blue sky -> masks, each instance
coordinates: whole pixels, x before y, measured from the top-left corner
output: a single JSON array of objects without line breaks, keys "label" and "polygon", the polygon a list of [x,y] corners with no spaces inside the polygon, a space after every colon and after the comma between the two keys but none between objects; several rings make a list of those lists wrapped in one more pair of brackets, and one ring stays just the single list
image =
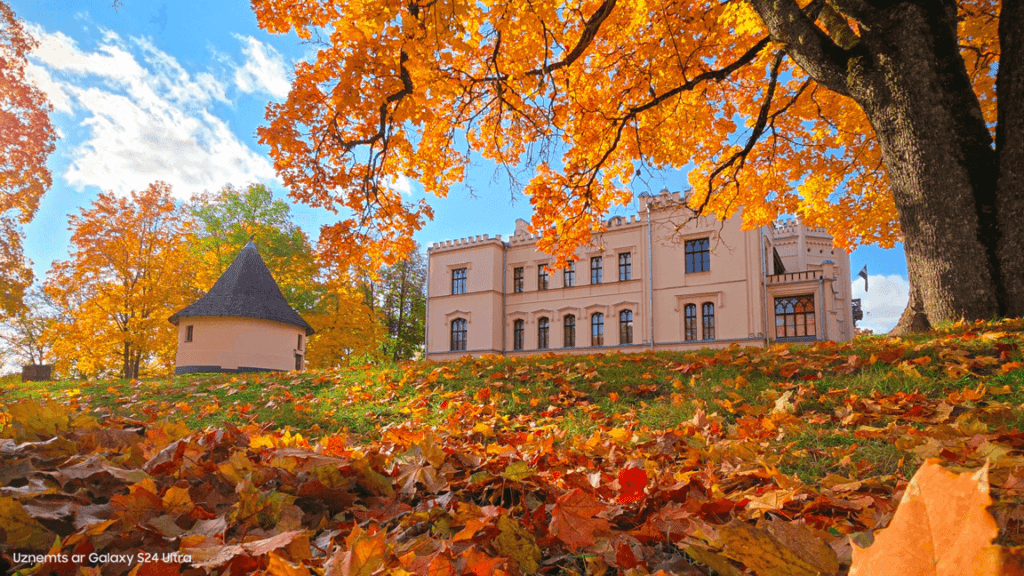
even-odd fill
[{"label": "blue sky", "polygon": [[[126,194],[159,179],[168,182],[182,200],[197,192],[258,181],[269,185],[280,198],[286,194],[275,174],[266,147],[256,143],[266,104],[286,98],[294,63],[307,57],[311,49],[294,36],[275,37],[260,30],[247,0],[194,1],[126,0],[115,12],[109,0],[7,0],[42,44],[32,57],[31,77],[49,96],[55,110],[52,117],[61,137],[48,163],[55,178],[35,220],[26,229],[26,250],[38,278],[43,278],[53,260],[68,257],[67,215],[90,203],[101,189]],[[416,237],[424,247],[434,242],[480,234],[511,234],[516,218],[530,219],[529,200],[511,193],[502,169],[478,159],[464,185],[452,189],[447,199],[430,199],[436,216]],[[854,297],[862,297],[867,317],[860,325],[882,332],[894,325],[907,300],[906,268],[903,251],[862,247],[851,254],[852,275],[868,264],[871,290],[864,294],[863,281],[854,282]],[[634,192],[687,189],[684,172],[651,174]],[[297,223],[315,240],[319,226],[333,221],[330,214],[297,204],[293,209]],[[421,197],[422,189],[415,181],[397,184],[412,200]],[[636,212],[636,205],[618,210],[622,215]]]}]

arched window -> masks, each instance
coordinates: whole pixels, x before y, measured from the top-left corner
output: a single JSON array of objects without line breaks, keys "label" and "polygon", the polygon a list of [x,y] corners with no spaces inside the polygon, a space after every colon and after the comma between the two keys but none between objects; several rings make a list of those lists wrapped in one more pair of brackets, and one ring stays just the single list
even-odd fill
[{"label": "arched window", "polygon": [[524,321],[520,319],[514,321],[513,340],[513,344],[514,350],[522,350],[524,346]]},{"label": "arched window", "polygon": [[538,319],[538,349],[545,349],[549,348],[549,321],[547,317],[542,317]]},{"label": "arched window", "polygon": [[697,333],[696,304],[686,304],[684,308],[684,340],[688,341],[697,340]]},{"label": "arched window", "polygon": [[451,351],[461,351],[467,349],[467,320],[460,318],[452,320],[451,327]]},{"label": "arched window", "polygon": [[702,340],[713,340],[715,337],[715,319],[714,304],[710,302],[706,302],[702,304]]},{"label": "arched window", "polygon": [[575,333],[576,321],[575,316],[570,314],[564,317],[564,329],[563,333],[564,337],[564,347],[569,348],[575,347]]},{"label": "arched window", "polygon": [[593,346],[603,346],[604,317],[602,313],[593,313],[591,320],[592,335],[591,344]]},{"label": "arched window", "polygon": [[799,337],[812,337],[816,335],[814,300],[814,295],[804,295],[789,297],[775,297],[776,338]]},{"label": "arched window", "polygon": [[631,310],[622,310],[619,314],[619,336],[620,344],[633,344],[633,315]]}]

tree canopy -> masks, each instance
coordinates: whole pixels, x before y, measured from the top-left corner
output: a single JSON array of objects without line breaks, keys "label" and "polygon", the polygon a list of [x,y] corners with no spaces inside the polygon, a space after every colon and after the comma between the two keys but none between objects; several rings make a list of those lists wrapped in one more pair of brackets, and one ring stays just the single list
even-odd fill
[{"label": "tree canopy", "polygon": [[340,259],[394,261],[432,212],[425,202],[409,203],[388,184],[404,176],[440,197],[462,179],[474,153],[507,166],[526,165],[536,169],[524,189],[535,209],[530,227],[543,235],[540,246],[565,261],[599,229],[608,210],[631,200],[633,180],[650,170],[696,165],[689,173],[691,207],[727,218],[741,209],[746,227],[763,226],[782,214],[797,214],[808,225],[825,227],[846,250],[867,242],[887,247],[904,240],[915,298],[938,320],[1024,312],[1024,292],[1005,283],[1008,271],[1024,269],[1012,216],[1024,216],[1013,162],[999,162],[1021,146],[1011,129],[1024,96],[1013,59],[1000,61],[1001,52],[1021,52],[1018,34],[999,13],[1021,9],[1017,0],[998,6],[989,0],[890,3],[872,0],[735,0],[724,2],[621,0],[466,1],[252,0],[260,25],[272,33],[295,32],[318,47],[314,60],[298,63],[288,101],[268,106],[267,123],[259,132],[293,198],[352,214],[322,234]]},{"label": "tree canopy", "polygon": [[49,118],[51,106],[44,93],[30,82],[26,75],[28,53],[37,45],[6,2],[0,0],[0,135],[0,249],[0,311],[13,314],[20,306],[25,290],[31,285],[33,277],[23,252],[23,234],[21,226],[31,221],[37,211],[41,197],[51,184],[51,174],[45,163],[49,155],[55,148],[56,135]]},{"label": "tree canopy", "polygon": [[141,373],[166,373],[173,365],[177,330],[166,319],[191,301],[194,262],[188,249],[192,221],[183,207],[176,205],[167,184],[158,181],[142,191],[132,191],[129,197],[117,197],[112,193],[100,193],[92,205],[69,218],[72,248],[69,260],[54,262],[44,288],[62,314],[62,320],[52,326],[57,369],[66,374],[73,370],[86,375],[118,373],[125,378],[138,378]]}]

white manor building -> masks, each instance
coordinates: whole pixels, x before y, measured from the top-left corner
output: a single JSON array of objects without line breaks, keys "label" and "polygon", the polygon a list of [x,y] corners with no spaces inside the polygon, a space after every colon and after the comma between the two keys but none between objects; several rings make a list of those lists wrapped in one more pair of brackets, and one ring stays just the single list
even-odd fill
[{"label": "white manor building", "polygon": [[744,232],[739,215],[723,223],[711,216],[687,220],[693,214],[679,194],[663,192],[658,196],[641,196],[639,215],[613,218],[590,245],[577,251],[578,260],[568,269],[548,270],[554,259],[536,249],[537,237],[526,233],[527,222],[518,220],[515,233],[509,240],[485,235],[432,244],[429,248],[425,356],[437,360],[484,354],[586,353],[608,351],[681,350],[734,344],[762,346],[774,341],[851,340],[860,303],[852,300],[848,253],[834,247],[832,236],[822,230],[791,220]]}]

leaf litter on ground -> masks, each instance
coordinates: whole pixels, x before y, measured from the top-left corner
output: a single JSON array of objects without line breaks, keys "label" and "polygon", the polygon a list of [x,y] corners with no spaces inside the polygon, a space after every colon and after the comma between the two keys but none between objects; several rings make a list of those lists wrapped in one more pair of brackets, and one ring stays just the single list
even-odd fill
[{"label": "leaf litter on ground", "polygon": [[[920,534],[924,526],[897,527],[921,493],[938,503],[972,491],[911,479],[914,469],[938,478],[938,464],[970,478],[983,468],[985,500],[965,504],[961,530],[982,535],[979,554],[1010,574],[1024,544],[1024,373],[1020,365],[1022,321],[954,325],[941,333],[905,339],[867,337],[848,343],[649,354],[512,358],[493,357],[299,373],[4,385],[0,402],[0,522],[3,571],[27,574],[388,574],[500,576],[522,574],[845,574],[864,549],[885,564],[906,543],[886,544],[887,533]],[[856,560],[854,573],[878,573],[868,560]]]}]

